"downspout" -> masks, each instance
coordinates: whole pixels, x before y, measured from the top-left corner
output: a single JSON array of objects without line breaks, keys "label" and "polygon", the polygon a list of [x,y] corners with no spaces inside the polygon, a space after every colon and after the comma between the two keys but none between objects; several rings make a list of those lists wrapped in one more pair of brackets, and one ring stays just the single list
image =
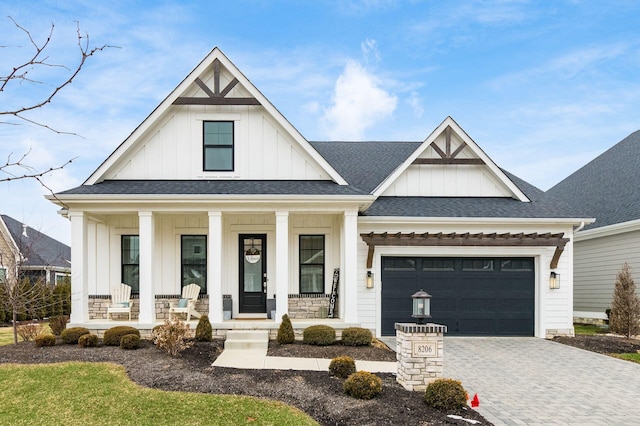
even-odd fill
[{"label": "downspout", "polygon": [[584,227],[585,225],[585,221],[582,221],[579,226],[575,229],[574,230],[574,235],[577,232],[581,231]]}]

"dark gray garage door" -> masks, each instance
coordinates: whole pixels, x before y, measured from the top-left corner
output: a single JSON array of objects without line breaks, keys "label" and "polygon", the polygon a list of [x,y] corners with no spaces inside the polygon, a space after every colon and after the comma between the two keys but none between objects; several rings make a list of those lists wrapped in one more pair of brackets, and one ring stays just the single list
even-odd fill
[{"label": "dark gray garage door", "polygon": [[431,319],[427,321],[448,326],[448,335],[532,336],[534,332],[535,276],[533,258],[433,258],[411,257],[382,257],[382,335],[395,335],[394,323],[399,322],[416,322],[412,317],[412,294],[421,289],[431,294]]}]

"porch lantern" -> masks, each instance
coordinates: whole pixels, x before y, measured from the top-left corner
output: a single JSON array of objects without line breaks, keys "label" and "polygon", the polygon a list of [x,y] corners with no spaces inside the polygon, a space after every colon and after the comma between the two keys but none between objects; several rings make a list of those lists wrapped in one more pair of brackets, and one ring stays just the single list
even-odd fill
[{"label": "porch lantern", "polygon": [[560,274],[557,273],[552,271],[550,274],[549,284],[549,288],[552,289],[559,289],[560,287]]},{"label": "porch lantern", "polygon": [[254,241],[252,238],[251,243],[251,247],[246,250],[245,254],[245,258],[248,263],[253,264],[257,263],[260,259],[260,251],[254,245]]},{"label": "porch lantern", "polygon": [[421,324],[423,320],[427,318],[431,318],[430,311],[430,303],[431,295],[421,289],[411,296],[413,300],[413,312],[412,317],[417,319],[418,324]]},{"label": "porch lantern", "polygon": [[372,289],[374,286],[374,282],[373,275],[372,271],[367,271],[366,278],[366,288],[368,289]]}]

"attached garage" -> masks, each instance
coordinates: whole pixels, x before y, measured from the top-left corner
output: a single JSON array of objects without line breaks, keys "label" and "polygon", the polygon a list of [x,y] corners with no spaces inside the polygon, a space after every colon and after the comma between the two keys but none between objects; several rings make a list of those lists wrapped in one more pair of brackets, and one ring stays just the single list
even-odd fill
[{"label": "attached garage", "polygon": [[535,280],[534,259],[527,257],[497,258],[484,258],[466,257],[456,258],[416,257],[382,257],[382,272],[381,329],[382,335],[395,335],[394,324],[398,322],[416,322],[411,316],[412,308],[411,295],[421,289],[431,294],[431,322],[447,325],[449,335],[506,336],[534,336]]}]

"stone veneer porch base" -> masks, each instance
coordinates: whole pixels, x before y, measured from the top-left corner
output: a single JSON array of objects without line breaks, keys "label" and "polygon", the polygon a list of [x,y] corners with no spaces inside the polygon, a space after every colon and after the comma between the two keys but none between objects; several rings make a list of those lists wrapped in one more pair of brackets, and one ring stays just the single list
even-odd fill
[{"label": "stone veneer porch base", "polygon": [[[214,337],[224,338],[229,330],[268,330],[270,339],[275,340],[280,323],[270,319],[258,320],[239,320],[228,320],[221,323],[212,323]],[[66,327],[73,327],[80,326],[89,329],[92,333],[98,335],[101,339],[107,329],[117,326],[130,326],[136,328],[140,331],[142,337],[149,337],[153,328],[164,323],[164,320],[157,320],[155,323],[143,324],[136,321],[120,320],[92,319],[85,323],[69,323]],[[302,341],[302,334],[304,329],[310,326],[319,324],[331,326],[336,330],[336,338],[341,338],[342,330],[349,327],[359,327],[360,323],[347,323],[339,319],[293,319],[292,322],[296,339]],[[193,319],[189,323],[190,329],[195,331],[198,321]]]}]

